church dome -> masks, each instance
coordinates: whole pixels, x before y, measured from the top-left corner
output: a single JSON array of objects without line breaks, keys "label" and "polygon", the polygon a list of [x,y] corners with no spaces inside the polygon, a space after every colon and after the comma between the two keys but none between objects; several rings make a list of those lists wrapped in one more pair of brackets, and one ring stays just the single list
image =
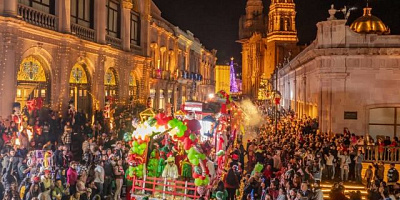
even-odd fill
[{"label": "church dome", "polygon": [[388,34],[390,33],[390,29],[377,17],[371,14],[371,12],[372,8],[367,7],[365,8],[364,9],[364,13],[362,17],[360,17],[353,22],[350,27],[352,30],[358,33],[369,34]]}]

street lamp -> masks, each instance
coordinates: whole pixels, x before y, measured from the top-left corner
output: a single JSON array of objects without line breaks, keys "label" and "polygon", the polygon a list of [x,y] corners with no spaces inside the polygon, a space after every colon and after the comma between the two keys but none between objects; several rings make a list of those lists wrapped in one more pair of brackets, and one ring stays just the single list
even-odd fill
[{"label": "street lamp", "polygon": [[274,98],[273,98],[275,106],[275,111],[274,115],[275,121],[275,135],[277,134],[278,120],[278,106],[280,103],[281,94],[280,93],[278,90],[278,76],[279,68],[281,68],[282,64],[280,63],[276,66],[275,73],[275,83]]}]

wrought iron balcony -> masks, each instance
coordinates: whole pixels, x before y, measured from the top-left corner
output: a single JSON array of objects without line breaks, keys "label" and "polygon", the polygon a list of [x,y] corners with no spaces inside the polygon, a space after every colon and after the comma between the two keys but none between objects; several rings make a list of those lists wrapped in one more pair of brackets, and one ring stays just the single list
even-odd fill
[{"label": "wrought iron balcony", "polygon": [[40,11],[28,6],[22,4],[18,4],[18,15],[21,16],[22,20],[23,20],[31,24],[42,27],[48,29],[57,31],[58,27],[58,18],[54,15]]},{"label": "wrought iron balcony", "polygon": [[96,33],[95,30],[73,23],[71,25],[71,32],[77,36],[78,37],[82,39],[88,40],[91,41],[95,41],[95,37]]}]

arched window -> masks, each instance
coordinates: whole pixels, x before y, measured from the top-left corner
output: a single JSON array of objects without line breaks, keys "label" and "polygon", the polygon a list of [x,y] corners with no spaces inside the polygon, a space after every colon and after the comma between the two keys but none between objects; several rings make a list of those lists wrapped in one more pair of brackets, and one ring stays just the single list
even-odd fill
[{"label": "arched window", "polygon": [[18,72],[17,79],[19,81],[26,81],[41,82],[45,82],[46,80],[46,75],[44,70],[40,62],[35,58],[31,56],[24,59],[21,64]]},{"label": "arched window", "polygon": [[105,96],[117,96],[118,86],[118,81],[115,69],[111,68],[108,68],[105,74]]},{"label": "arched window", "polygon": [[71,70],[70,75],[69,85],[70,87],[70,97],[75,103],[75,108],[82,112],[88,116],[91,116],[92,112],[92,97],[91,93],[89,75],[87,71],[86,65],[83,63],[76,63]]},{"label": "arched window", "polygon": [[130,96],[132,100],[137,100],[139,97],[139,82],[136,77],[134,71],[131,71],[129,77],[129,96]]},{"label": "arched window", "polygon": [[290,19],[288,17],[286,20],[286,29],[287,31],[291,31],[292,30],[291,25]]},{"label": "arched window", "polygon": [[24,59],[21,63],[18,70],[17,77],[17,92],[15,101],[20,103],[23,108],[27,101],[34,98],[42,98],[44,103],[46,104],[50,103],[50,93],[51,89],[50,78],[50,74],[46,73],[46,69],[44,68],[42,64],[37,58],[33,56],[29,56]]},{"label": "arched window", "polygon": [[106,73],[105,76],[105,85],[109,85],[114,86],[116,85],[116,77],[113,69],[109,68]]},{"label": "arched window", "polygon": [[70,83],[73,84],[87,84],[88,82],[88,80],[87,75],[85,70],[81,64],[75,64],[71,71],[70,78]]}]

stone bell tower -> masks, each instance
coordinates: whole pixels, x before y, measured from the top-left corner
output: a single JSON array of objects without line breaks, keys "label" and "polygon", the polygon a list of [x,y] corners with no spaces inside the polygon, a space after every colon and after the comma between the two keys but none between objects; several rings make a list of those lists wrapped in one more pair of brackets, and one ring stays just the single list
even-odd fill
[{"label": "stone bell tower", "polygon": [[293,0],[271,0],[270,9],[268,16],[267,46],[267,52],[266,56],[267,62],[264,71],[267,72],[266,75],[268,77],[272,74],[275,68],[278,64],[283,62],[285,57],[288,57],[288,55],[292,55],[291,59],[298,54],[300,49],[296,45],[298,41],[296,25],[295,18],[296,17],[295,4]]}]

